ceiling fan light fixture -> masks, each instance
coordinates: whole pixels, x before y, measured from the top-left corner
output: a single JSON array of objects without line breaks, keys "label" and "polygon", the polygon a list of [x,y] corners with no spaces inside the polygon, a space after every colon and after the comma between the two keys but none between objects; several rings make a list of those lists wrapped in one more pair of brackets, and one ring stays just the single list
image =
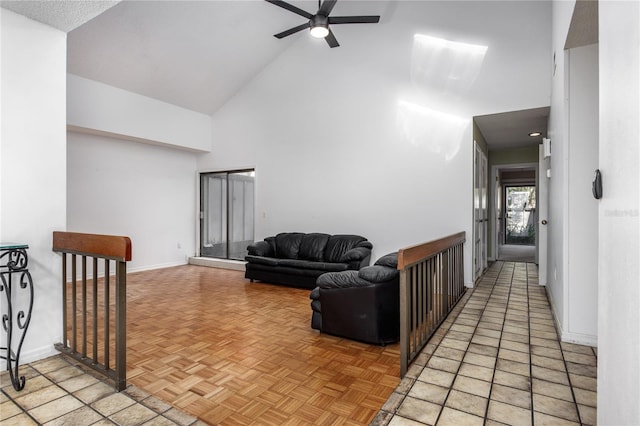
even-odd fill
[{"label": "ceiling fan light fixture", "polygon": [[312,26],[310,29],[311,36],[315,37],[316,38],[325,38],[329,33],[327,26],[318,25],[316,26]]}]

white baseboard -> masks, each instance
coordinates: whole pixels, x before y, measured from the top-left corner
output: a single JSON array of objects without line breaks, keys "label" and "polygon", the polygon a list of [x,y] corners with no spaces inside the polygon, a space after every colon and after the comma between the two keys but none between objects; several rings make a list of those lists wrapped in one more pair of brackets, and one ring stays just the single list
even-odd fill
[{"label": "white baseboard", "polygon": [[217,259],[204,257],[190,257],[189,260],[189,264],[216,268],[233,270],[245,272],[245,268],[246,262],[242,261],[221,259]]},{"label": "white baseboard", "polygon": [[[26,351],[22,351],[20,355],[19,364],[21,367],[25,364],[31,363],[45,358],[59,354],[59,352],[54,348],[53,344],[48,345]],[[6,360],[0,360],[0,370],[6,370]],[[58,342],[60,339],[58,337]]]},{"label": "white baseboard", "polygon": [[563,342],[572,343],[594,347],[597,347],[597,336],[590,335],[578,333],[573,333],[562,331],[561,335],[561,339]]},{"label": "white baseboard", "polygon": [[563,342],[590,346],[597,347],[597,336],[585,334],[568,332],[563,329],[561,322],[557,318],[555,306],[553,298],[549,296],[548,291],[547,293],[548,299],[551,305],[551,309],[555,324],[560,336],[560,340]]},{"label": "white baseboard", "polygon": [[188,263],[186,259],[185,261],[171,262],[160,264],[143,266],[134,268],[127,268],[127,273],[140,272],[158,269],[180,266],[186,265]]}]

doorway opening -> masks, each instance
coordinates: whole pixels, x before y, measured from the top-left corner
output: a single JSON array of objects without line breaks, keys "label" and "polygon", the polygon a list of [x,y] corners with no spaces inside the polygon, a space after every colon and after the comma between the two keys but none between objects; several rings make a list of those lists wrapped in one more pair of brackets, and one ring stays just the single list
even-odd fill
[{"label": "doorway opening", "polygon": [[538,263],[537,253],[538,235],[539,230],[538,225],[538,188],[537,163],[514,164],[494,166],[492,174],[495,182],[492,195],[494,208],[493,215],[494,222],[495,250],[496,260]]},{"label": "doorway opening", "polygon": [[536,190],[535,186],[504,186],[506,205],[504,227],[505,245],[524,245],[535,246],[536,240]]},{"label": "doorway opening", "polygon": [[238,260],[243,260],[246,254],[246,246],[254,241],[254,190],[255,170],[239,170],[222,172],[204,173],[200,174],[200,255],[204,257]]}]

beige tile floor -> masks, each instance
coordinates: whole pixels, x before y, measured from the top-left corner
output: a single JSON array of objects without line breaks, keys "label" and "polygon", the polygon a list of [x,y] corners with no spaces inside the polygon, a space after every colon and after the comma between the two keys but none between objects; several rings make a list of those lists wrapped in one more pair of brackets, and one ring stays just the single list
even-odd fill
[{"label": "beige tile floor", "polygon": [[[559,342],[544,287],[538,286],[537,269],[534,264],[506,262],[495,262],[472,291],[468,291],[449,317],[441,326],[373,421],[372,425],[494,425],[505,424],[568,425],[577,424],[596,425],[596,374],[597,352],[595,348]],[[118,394],[106,383],[73,361],[58,356],[21,366],[21,373],[27,377],[26,388],[20,392],[14,392],[5,371],[0,376],[0,424],[7,425],[43,424],[48,425],[199,425],[203,423],[133,386]]]},{"label": "beige tile floor", "polygon": [[20,367],[20,374],[26,376],[26,384],[24,390],[18,392],[13,389],[7,373],[3,372],[0,376],[0,422],[3,426],[20,425],[155,425],[161,426],[168,425],[205,425],[197,419],[182,412],[132,385],[120,393],[115,392],[113,387],[75,361],[59,355],[26,365]]},{"label": "beige tile floor", "polygon": [[545,289],[538,285],[537,266],[531,263],[495,262],[481,279],[474,291],[469,291],[432,338],[372,423],[376,425],[497,425],[502,424],[525,425],[596,425],[596,381],[597,349],[586,346],[559,342]]}]

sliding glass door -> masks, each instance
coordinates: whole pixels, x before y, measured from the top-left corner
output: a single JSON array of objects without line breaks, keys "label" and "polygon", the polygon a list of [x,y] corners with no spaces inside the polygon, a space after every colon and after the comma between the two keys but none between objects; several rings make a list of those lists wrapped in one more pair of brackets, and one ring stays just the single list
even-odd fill
[{"label": "sliding glass door", "polygon": [[242,170],[225,172],[204,173],[200,175],[200,256],[242,260],[246,254],[246,247],[254,240],[254,186],[255,174],[254,170]]}]

